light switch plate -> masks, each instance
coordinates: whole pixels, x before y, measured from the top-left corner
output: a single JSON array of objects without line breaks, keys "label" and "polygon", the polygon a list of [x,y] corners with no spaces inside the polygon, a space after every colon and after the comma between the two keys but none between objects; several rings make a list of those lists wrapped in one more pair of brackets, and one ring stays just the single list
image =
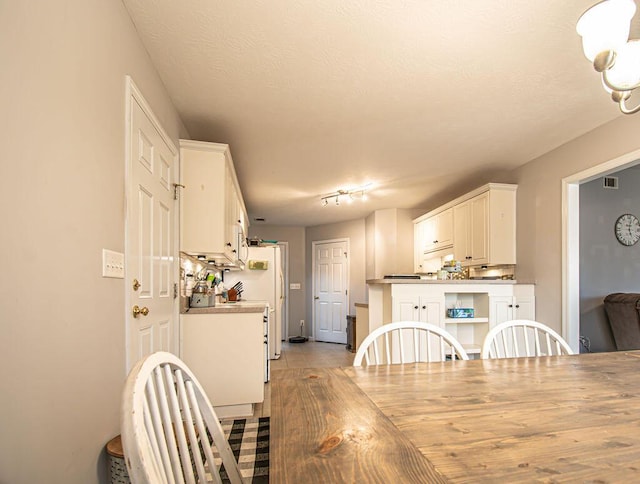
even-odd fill
[{"label": "light switch plate", "polygon": [[103,249],[102,254],[102,276],[108,278],[124,278],[124,254],[106,249]]},{"label": "light switch plate", "polygon": [[290,289],[293,290],[297,290],[301,289],[301,284],[299,283],[291,283],[290,285]]}]

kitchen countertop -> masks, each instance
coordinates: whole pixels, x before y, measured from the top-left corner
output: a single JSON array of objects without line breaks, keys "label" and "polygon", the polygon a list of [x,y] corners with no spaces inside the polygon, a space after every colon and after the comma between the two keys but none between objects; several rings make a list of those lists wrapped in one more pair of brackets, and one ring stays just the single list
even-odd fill
[{"label": "kitchen countertop", "polygon": [[509,285],[518,284],[517,280],[485,279],[460,279],[446,280],[424,279],[406,279],[398,278],[396,279],[371,279],[366,281],[367,284],[507,284]]},{"label": "kitchen countertop", "polygon": [[256,312],[260,313],[264,312],[266,306],[266,302],[248,301],[240,301],[236,302],[219,304],[213,307],[189,308],[181,311],[181,314],[191,315],[192,314],[213,314],[236,313],[252,313]]}]

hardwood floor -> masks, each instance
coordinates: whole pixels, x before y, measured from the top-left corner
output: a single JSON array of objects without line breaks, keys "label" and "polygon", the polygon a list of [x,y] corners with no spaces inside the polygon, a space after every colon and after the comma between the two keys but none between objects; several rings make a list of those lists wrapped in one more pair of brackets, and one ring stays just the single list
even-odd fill
[{"label": "hardwood floor", "polygon": [[[346,350],[346,345],[329,343],[315,342],[310,341],[305,343],[295,344],[284,342],[282,344],[281,357],[276,360],[270,360],[271,372],[285,368],[302,368],[352,366],[355,353]],[[270,416],[270,398],[271,394],[270,389],[270,383],[265,383],[265,399],[263,403],[255,405],[253,417],[263,417]]]}]

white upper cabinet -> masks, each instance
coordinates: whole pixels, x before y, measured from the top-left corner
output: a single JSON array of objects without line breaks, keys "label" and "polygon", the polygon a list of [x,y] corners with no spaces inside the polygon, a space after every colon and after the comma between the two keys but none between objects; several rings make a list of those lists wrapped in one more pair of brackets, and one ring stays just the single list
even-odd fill
[{"label": "white upper cabinet", "polygon": [[429,252],[453,246],[453,213],[452,209],[448,209],[423,221],[424,225],[424,252]]},{"label": "white upper cabinet", "polygon": [[489,263],[488,246],[489,241],[488,232],[488,213],[489,197],[488,193],[485,193],[454,207],[454,259],[460,261],[465,265],[480,265]]},{"label": "white upper cabinet", "polygon": [[[416,267],[420,267],[418,262],[423,260],[423,254],[432,250],[438,250],[452,247],[453,258],[466,266],[512,265],[516,263],[516,195],[517,185],[490,183],[454,200],[415,220],[416,240],[415,253]],[[422,244],[418,245],[420,231],[422,231]]]},{"label": "white upper cabinet", "polygon": [[422,260],[422,254],[448,248],[453,245],[453,209],[448,209],[429,217],[421,217],[418,221],[414,221],[414,238],[416,242],[416,260]]},{"label": "white upper cabinet", "polygon": [[482,188],[483,192],[459,204],[454,207],[454,259],[461,261],[465,266],[492,265],[512,265],[516,263],[516,226],[515,222],[516,212],[516,185],[490,184]]},{"label": "white upper cabinet", "polygon": [[181,191],[181,241],[180,250],[193,255],[204,255],[220,264],[240,265],[244,262],[243,257],[246,251],[247,216],[228,145],[186,140],[180,140],[181,176],[181,184],[185,186]]}]

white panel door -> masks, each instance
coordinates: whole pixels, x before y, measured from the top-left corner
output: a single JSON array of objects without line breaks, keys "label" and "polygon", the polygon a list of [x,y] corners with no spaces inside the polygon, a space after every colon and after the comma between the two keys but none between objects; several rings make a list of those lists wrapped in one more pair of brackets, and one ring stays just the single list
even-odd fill
[{"label": "white panel door", "polygon": [[470,201],[456,206],[453,209],[453,239],[454,259],[468,264],[468,263],[471,258],[471,206]]},{"label": "white panel door", "polygon": [[174,285],[176,278],[177,257],[176,218],[176,203],[173,196],[177,170],[177,152],[160,133],[153,120],[153,115],[148,115],[133,95],[130,99],[131,105],[127,210],[126,247],[126,285],[128,309],[127,316],[128,369],[145,355],[162,350],[178,354],[178,336]]},{"label": "white panel door", "polygon": [[314,314],[315,336],[316,340],[321,341],[346,344],[347,340],[346,327],[346,318],[348,310],[348,247],[347,240],[334,242],[314,243],[315,256],[314,275]]},{"label": "white panel door", "polygon": [[471,207],[471,249],[472,263],[484,263],[488,262],[488,202],[489,204],[488,192],[474,198],[470,201]]},{"label": "white panel door", "polygon": [[441,321],[444,314],[443,308],[444,304],[439,297],[421,297],[419,302],[420,306],[420,321],[430,323],[438,326],[442,326]]},{"label": "white panel door", "polygon": [[405,296],[394,298],[394,308],[393,321],[420,321],[419,302],[419,296]]},{"label": "white panel door", "polygon": [[535,297],[524,297],[522,298],[515,298],[515,302],[514,306],[515,310],[515,319],[522,319],[535,320]]},{"label": "white panel door", "polygon": [[493,327],[500,323],[514,319],[514,313],[513,308],[514,298],[511,296],[495,296],[490,298],[490,325]]}]

